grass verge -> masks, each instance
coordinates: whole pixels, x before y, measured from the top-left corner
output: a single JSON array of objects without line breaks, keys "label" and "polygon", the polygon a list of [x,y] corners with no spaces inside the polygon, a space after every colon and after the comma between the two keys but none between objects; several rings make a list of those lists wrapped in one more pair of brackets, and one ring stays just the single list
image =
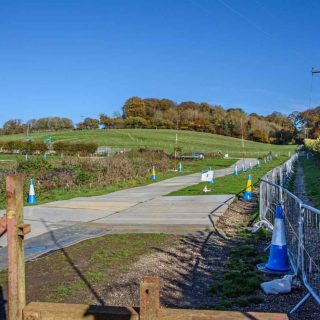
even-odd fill
[{"label": "grass verge", "polygon": [[[167,195],[170,196],[178,196],[201,195],[230,194],[237,194],[241,195],[242,191],[245,189],[249,173],[252,177],[252,185],[256,184],[267,172],[285,162],[289,158],[285,156],[280,156],[265,164],[261,163],[261,168],[253,168],[253,170],[244,173],[240,172],[238,176],[231,175],[223,176],[225,177],[216,178],[214,183],[212,184],[206,182],[202,182],[196,185],[193,185],[173,192]],[[203,189],[206,185],[212,191],[204,193]]]},{"label": "grass verge", "polygon": [[319,184],[320,178],[320,167],[319,163],[317,159],[313,157],[309,159],[308,159],[304,157],[300,157],[300,161],[304,171],[304,177],[306,188],[307,195],[310,197],[313,204],[316,208],[320,208],[320,182]]},{"label": "grass verge", "polygon": [[[218,296],[219,302],[209,308],[220,310],[224,310],[233,306],[244,307],[254,304],[258,304],[264,301],[263,297],[256,294],[256,293],[260,288],[260,283],[264,281],[265,279],[263,274],[256,269],[256,264],[263,262],[267,259],[266,254],[262,254],[258,249],[258,241],[264,241],[270,238],[270,234],[262,229],[257,234],[252,234],[249,232],[247,227],[239,227],[238,234],[239,241],[237,246],[234,246],[229,252],[229,258],[224,263],[224,271],[223,275],[213,275],[214,283],[209,290],[209,294]],[[249,220],[249,226],[258,214],[254,213]]]},{"label": "grass verge", "polygon": [[[26,263],[26,276],[27,300],[32,301],[78,303],[92,303],[97,300],[104,288],[108,285],[108,281],[120,277],[129,270],[131,266],[143,256],[155,252],[159,249],[163,249],[168,246],[175,245],[179,242],[180,236],[160,234],[121,234],[117,235],[110,235],[85,241],[67,248],[57,251],[45,257]],[[7,271],[5,270],[0,272],[0,284],[6,291],[7,277]]]}]

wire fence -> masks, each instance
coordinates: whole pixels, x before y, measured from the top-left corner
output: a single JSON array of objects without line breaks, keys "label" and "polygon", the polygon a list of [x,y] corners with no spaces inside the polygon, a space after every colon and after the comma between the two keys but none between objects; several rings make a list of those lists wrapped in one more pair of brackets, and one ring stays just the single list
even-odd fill
[{"label": "wire fence", "polygon": [[312,295],[320,305],[320,210],[314,208],[306,204],[288,190],[286,188],[294,172],[294,165],[298,158],[296,153],[292,158],[282,165],[268,172],[260,181],[260,223],[272,231],[276,208],[279,203],[283,205],[285,222],[285,226],[288,254],[291,265],[295,275],[301,277],[305,286],[309,293],[292,309],[290,313],[294,312]]}]

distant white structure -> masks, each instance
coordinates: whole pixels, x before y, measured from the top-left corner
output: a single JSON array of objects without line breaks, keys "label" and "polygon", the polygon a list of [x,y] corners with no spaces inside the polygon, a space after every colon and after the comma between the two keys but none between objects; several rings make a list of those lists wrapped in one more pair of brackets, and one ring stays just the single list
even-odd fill
[{"label": "distant white structure", "polygon": [[226,154],[225,153],[224,158],[228,158],[229,156],[230,155]]},{"label": "distant white structure", "polygon": [[122,153],[127,151],[130,149],[124,148],[114,148],[106,146],[99,146],[96,152],[97,155],[112,155],[116,153]]}]

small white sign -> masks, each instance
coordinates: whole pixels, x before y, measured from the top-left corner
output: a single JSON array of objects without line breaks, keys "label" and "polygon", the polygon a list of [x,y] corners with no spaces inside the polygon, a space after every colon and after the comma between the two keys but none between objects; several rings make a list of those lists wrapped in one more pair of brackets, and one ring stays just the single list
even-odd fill
[{"label": "small white sign", "polygon": [[201,177],[201,182],[212,182],[214,177],[214,172],[213,170],[209,170],[207,171],[203,171]]}]

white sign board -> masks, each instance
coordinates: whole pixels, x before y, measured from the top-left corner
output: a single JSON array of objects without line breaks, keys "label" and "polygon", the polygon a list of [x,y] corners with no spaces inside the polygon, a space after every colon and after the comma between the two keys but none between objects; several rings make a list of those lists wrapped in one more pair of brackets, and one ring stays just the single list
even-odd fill
[{"label": "white sign board", "polygon": [[212,182],[214,177],[214,172],[213,170],[209,170],[207,171],[203,171],[201,175],[201,182]]}]

